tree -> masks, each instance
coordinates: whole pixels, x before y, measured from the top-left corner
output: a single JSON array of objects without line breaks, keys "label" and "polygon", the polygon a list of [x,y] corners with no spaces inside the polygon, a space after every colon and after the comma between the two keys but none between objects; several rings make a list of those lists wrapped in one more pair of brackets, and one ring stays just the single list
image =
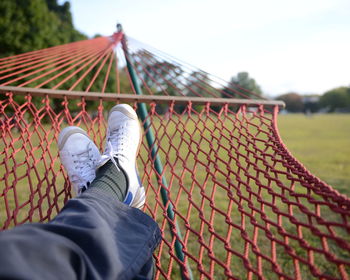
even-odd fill
[{"label": "tree", "polygon": [[348,87],[339,87],[328,91],[321,96],[320,100],[320,104],[321,108],[328,108],[328,112],[333,112],[338,109],[342,109],[349,108],[350,110],[350,88]]},{"label": "tree", "polygon": [[25,0],[2,0],[0,3],[0,56],[4,57],[17,54],[67,43],[88,38],[78,31],[74,29],[71,15],[69,2],[66,2],[62,5],[57,4],[57,0],[33,0],[29,1]]},{"label": "tree", "polygon": [[290,112],[302,112],[304,108],[304,106],[303,97],[300,95],[296,93],[290,92],[292,93],[287,93],[279,96],[275,99],[278,100],[285,101],[286,107],[285,109]]},{"label": "tree", "polygon": [[181,85],[179,81],[179,77],[184,73],[181,67],[167,61],[159,60],[150,53],[142,50],[134,55],[138,72],[141,73],[141,78],[145,86],[146,86],[156,95],[180,95]]},{"label": "tree", "polygon": [[243,95],[249,97],[256,98],[256,97],[253,93],[257,95],[262,95],[262,91],[260,87],[253,78],[249,77],[249,73],[247,72],[239,72],[236,76],[232,77],[229,83],[223,90],[222,96],[224,97],[241,98],[242,96]]},{"label": "tree", "polygon": [[[183,92],[186,96],[201,97],[212,97],[217,95],[217,94],[220,90],[217,89],[212,86],[211,83],[210,79],[207,73],[202,71],[193,71],[186,79],[186,86]],[[197,112],[201,112],[203,110],[204,106],[204,105],[195,104],[193,107]],[[217,112],[221,109],[221,106],[215,105],[211,105],[211,109]]]},{"label": "tree", "polygon": [[[85,35],[76,30],[73,25],[69,1],[59,5],[56,0],[2,0],[0,3],[0,57],[5,57],[36,50],[50,47],[75,41],[87,39]],[[85,89],[92,77],[92,72],[75,90],[81,90]],[[61,100],[53,99],[51,103],[54,110],[59,111],[62,109]],[[43,86],[49,89],[64,78],[60,77]],[[42,106],[41,99],[33,97],[32,102],[38,107]],[[77,109],[76,102],[70,101],[70,107],[73,111]],[[20,105],[25,101],[19,96],[15,96],[15,99]],[[38,80],[28,84],[33,87],[43,82]],[[62,89],[68,89],[70,85],[63,85]],[[32,78],[32,76],[21,80],[23,82]],[[103,78],[101,74],[100,81],[96,81],[101,84]]]},{"label": "tree", "polygon": [[212,93],[211,95],[212,88],[210,85],[209,77],[208,77],[207,73],[200,71],[194,71],[187,77],[186,87],[184,91],[185,95],[189,96],[204,97],[213,97]]}]

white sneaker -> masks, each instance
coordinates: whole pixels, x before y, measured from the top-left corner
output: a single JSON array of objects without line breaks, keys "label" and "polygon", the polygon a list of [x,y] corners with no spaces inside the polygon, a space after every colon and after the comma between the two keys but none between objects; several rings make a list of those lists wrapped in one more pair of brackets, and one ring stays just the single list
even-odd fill
[{"label": "white sneaker", "polygon": [[65,168],[76,193],[78,195],[88,188],[90,184],[96,177],[96,169],[101,159],[100,152],[92,140],[88,136],[84,130],[78,127],[70,126],[63,129],[60,133],[58,139],[59,154],[62,164]]},{"label": "white sneaker", "polygon": [[134,111],[132,107],[126,104],[119,104],[112,108],[109,114],[105,150],[102,156],[101,165],[105,164],[109,159],[114,163],[118,170],[123,169],[127,177],[128,188],[124,203],[133,207],[141,209],[145,202],[145,190],[141,183],[136,166],[136,158],[138,154],[141,142],[141,129],[136,112]]}]

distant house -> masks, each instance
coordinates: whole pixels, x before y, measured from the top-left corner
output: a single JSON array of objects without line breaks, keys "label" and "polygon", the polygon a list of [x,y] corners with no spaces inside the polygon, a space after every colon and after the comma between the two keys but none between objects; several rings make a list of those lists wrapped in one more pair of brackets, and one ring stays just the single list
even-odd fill
[{"label": "distant house", "polygon": [[318,95],[304,95],[303,98],[303,102],[304,104],[311,103],[318,103],[320,99],[320,96]]},{"label": "distant house", "polygon": [[320,96],[318,95],[312,94],[314,95],[306,95],[302,96],[302,100],[304,105],[304,113],[313,113],[318,111],[319,109],[319,104]]}]

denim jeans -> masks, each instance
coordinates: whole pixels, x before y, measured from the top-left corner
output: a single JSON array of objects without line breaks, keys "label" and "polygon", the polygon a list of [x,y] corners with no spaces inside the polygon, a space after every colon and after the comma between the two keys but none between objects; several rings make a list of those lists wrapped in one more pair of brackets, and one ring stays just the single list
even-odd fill
[{"label": "denim jeans", "polygon": [[113,199],[101,192],[91,188],[78,197],[70,200],[55,218],[48,223],[36,223],[22,225],[0,233],[0,279],[134,279],[152,279],[154,271],[152,253],[160,242],[161,236],[159,228],[153,219],[138,209],[130,207]]}]

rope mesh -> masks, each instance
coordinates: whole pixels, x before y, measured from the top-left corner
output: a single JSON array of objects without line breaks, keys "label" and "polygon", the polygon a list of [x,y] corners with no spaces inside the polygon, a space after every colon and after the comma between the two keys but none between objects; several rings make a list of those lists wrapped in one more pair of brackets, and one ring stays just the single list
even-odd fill
[{"label": "rope mesh", "polygon": [[[154,167],[155,157],[150,153],[151,149],[143,136],[138,162],[142,183],[146,187],[147,199],[144,211],[156,220],[161,228],[163,240],[154,255],[156,264],[156,279],[177,279],[180,271],[185,278],[190,278],[190,268],[195,279],[348,279],[350,274],[350,199],[341,195],[329,186],[312,175],[287,150],[280,138],[277,127],[278,106],[274,105],[214,104],[202,101],[200,105],[194,97],[200,95],[222,97],[231,91],[216,85],[221,82],[209,75],[203,80],[203,75],[191,76],[192,70],[185,70],[187,66],[177,67],[174,61],[153,54],[151,59],[146,51],[134,51],[130,48],[144,92],[150,95],[169,95],[169,101],[148,102],[148,116],[143,122],[150,125],[144,132],[151,128],[155,135],[154,147],[164,167],[160,175]],[[48,221],[57,213],[71,196],[71,186],[58,158],[56,143],[59,131],[67,125],[77,125],[86,130],[102,152],[106,127],[106,113],[115,103],[105,101],[102,95],[93,105],[88,99],[89,93],[79,99],[75,96],[58,98],[48,93],[41,98],[30,94],[20,96],[2,89],[0,104],[0,181],[1,187],[0,200],[1,228],[6,229],[25,222]],[[90,68],[98,58],[81,70],[93,74],[85,84],[88,92],[100,76],[95,73],[103,73],[101,87],[106,90],[111,73],[115,76],[115,88],[121,88],[121,76],[124,70],[121,56],[117,59],[110,53]],[[97,39],[71,45],[87,51],[88,45],[101,51],[101,47],[113,50],[113,40]],[[44,59],[37,52],[0,61],[9,70],[9,63],[21,62],[16,67],[25,63],[27,58]],[[177,239],[181,242],[185,259],[178,258],[174,244]],[[181,104],[171,97],[182,93],[193,99]],[[81,76],[75,75],[73,81],[63,88],[72,89]],[[237,88],[232,91],[247,98],[254,96]],[[169,201],[163,204],[162,187],[166,192]],[[167,211],[170,206],[174,211],[174,219],[168,217]],[[65,52],[66,45],[51,50],[60,53]],[[123,103],[123,95],[119,94],[118,101]],[[166,62],[172,71],[165,70]],[[150,65],[147,59],[154,60]],[[169,184],[164,185],[162,178]]]}]

